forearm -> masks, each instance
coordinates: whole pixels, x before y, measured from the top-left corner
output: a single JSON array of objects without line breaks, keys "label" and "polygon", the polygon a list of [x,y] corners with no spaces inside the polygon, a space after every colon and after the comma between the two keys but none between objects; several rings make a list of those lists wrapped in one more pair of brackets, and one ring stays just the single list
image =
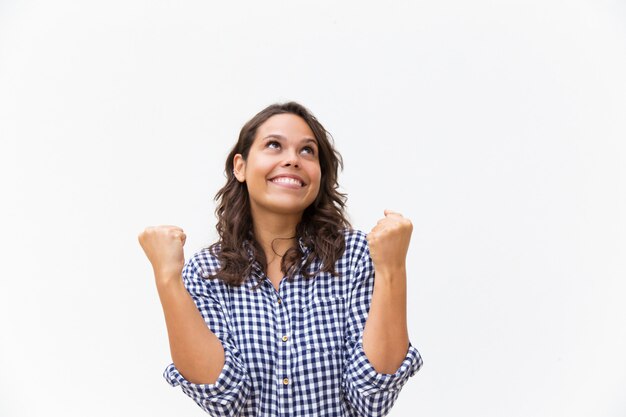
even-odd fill
[{"label": "forearm", "polygon": [[182,282],[182,278],[179,274],[176,279],[157,279],[157,288],[163,309],[168,333],[171,354],[174,364],[181,374],[190,382],[197,384],[214,384],[223,369],[225,359],[223,346],[218,338],[208,327],[193,300]]},{"label": "forearm", "polygon": [[375,271],[374,289],[369,313],[363,333],[363,349],[369,361],[377,372],[391,374],[395,373],[406,356],[409,344],[406,313],[406,268],[399,268],[392,271]]}]

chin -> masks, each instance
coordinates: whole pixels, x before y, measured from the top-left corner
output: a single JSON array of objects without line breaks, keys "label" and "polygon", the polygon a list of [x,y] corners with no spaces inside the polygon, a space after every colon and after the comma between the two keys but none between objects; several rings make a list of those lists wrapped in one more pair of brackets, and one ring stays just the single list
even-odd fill
[{"label": "chin", "polygon": [[277,206],[279,207],[274,207],[273,206],[272,211],[278,214],[285,215],[297,215],[302,216],[306,208],[306,207],[297,206],[299,207],[290,206]]},{"label": "chin", "polygon": [[274,202],[270,207],[269,205],[270,210],[276,213],[287,215],[302,215],[305,210],[309,207],[311,203],[308,204],[298,203],[278,202]]}]

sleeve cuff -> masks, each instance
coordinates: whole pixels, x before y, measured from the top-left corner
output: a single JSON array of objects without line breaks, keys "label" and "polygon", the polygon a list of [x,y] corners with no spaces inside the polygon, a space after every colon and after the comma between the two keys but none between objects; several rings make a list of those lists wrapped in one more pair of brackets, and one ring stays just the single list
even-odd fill
[{"label": "sleeve cuff", "polygon": [[410,342],[407,354],[397,371],[393,374],[388,374],[378,373],[370,363],[363,349],[362,342],[360,339],[355,350],[350,359],[346,371],[347,378],[352,381],[355,388],[364,396],[375,394],[382,391],[399,391],[402,387],[421,367],[423,363],[421,356],[415,347]]},{"label": "sleeve cuff", "polygon": [[180,385],[184,393],[191,397],[199,404],[205,403],[206,401],[223,405],[231,404],[239,398],[246,390],[244,384],[247,376],[242,367],[237,364],[229,351],[225,349],[225,362],[222,371],[214,384],[196,384],[186,380],[172,362],[164,371],[163,376],[170,385],[175,387]]}]

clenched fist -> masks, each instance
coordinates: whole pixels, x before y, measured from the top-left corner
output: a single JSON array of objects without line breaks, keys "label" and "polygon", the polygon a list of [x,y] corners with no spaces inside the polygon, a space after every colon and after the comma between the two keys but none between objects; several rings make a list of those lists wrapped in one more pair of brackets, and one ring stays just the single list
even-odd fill
[{"label": "clenched fist", "polygon": [[184,264],[184,253],[183,249],[186,239],[186,235],[180,227],[174,226],[153,226],[147,228],[139,234],[138,239],[141,246],[152,265],[157,280],[171,279],[174,277],[180,277]]},{"label": "clenched fist", "polygon": [[367,239],[371,257],[375,268],[379,272],[393,272],[404,269],[413,226],[410,220],[397,213],[390,210],[384,210],[385,217],[377,222],[371,232],[367,235]]}]

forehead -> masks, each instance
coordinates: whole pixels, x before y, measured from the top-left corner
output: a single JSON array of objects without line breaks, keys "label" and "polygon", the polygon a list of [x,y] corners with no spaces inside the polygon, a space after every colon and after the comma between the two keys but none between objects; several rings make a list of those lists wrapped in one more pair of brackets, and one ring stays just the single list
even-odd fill
[{"label": "forehead", "polygon": [[304,119],[296,115],[288,113],[278,114],[270,117],[262,124],[258,127],[255,139],[265,137],[274,134],[286,137],[288,139],[292,139],[299,140],[305,138],[310,138],[315,139],[313,132]]}]

